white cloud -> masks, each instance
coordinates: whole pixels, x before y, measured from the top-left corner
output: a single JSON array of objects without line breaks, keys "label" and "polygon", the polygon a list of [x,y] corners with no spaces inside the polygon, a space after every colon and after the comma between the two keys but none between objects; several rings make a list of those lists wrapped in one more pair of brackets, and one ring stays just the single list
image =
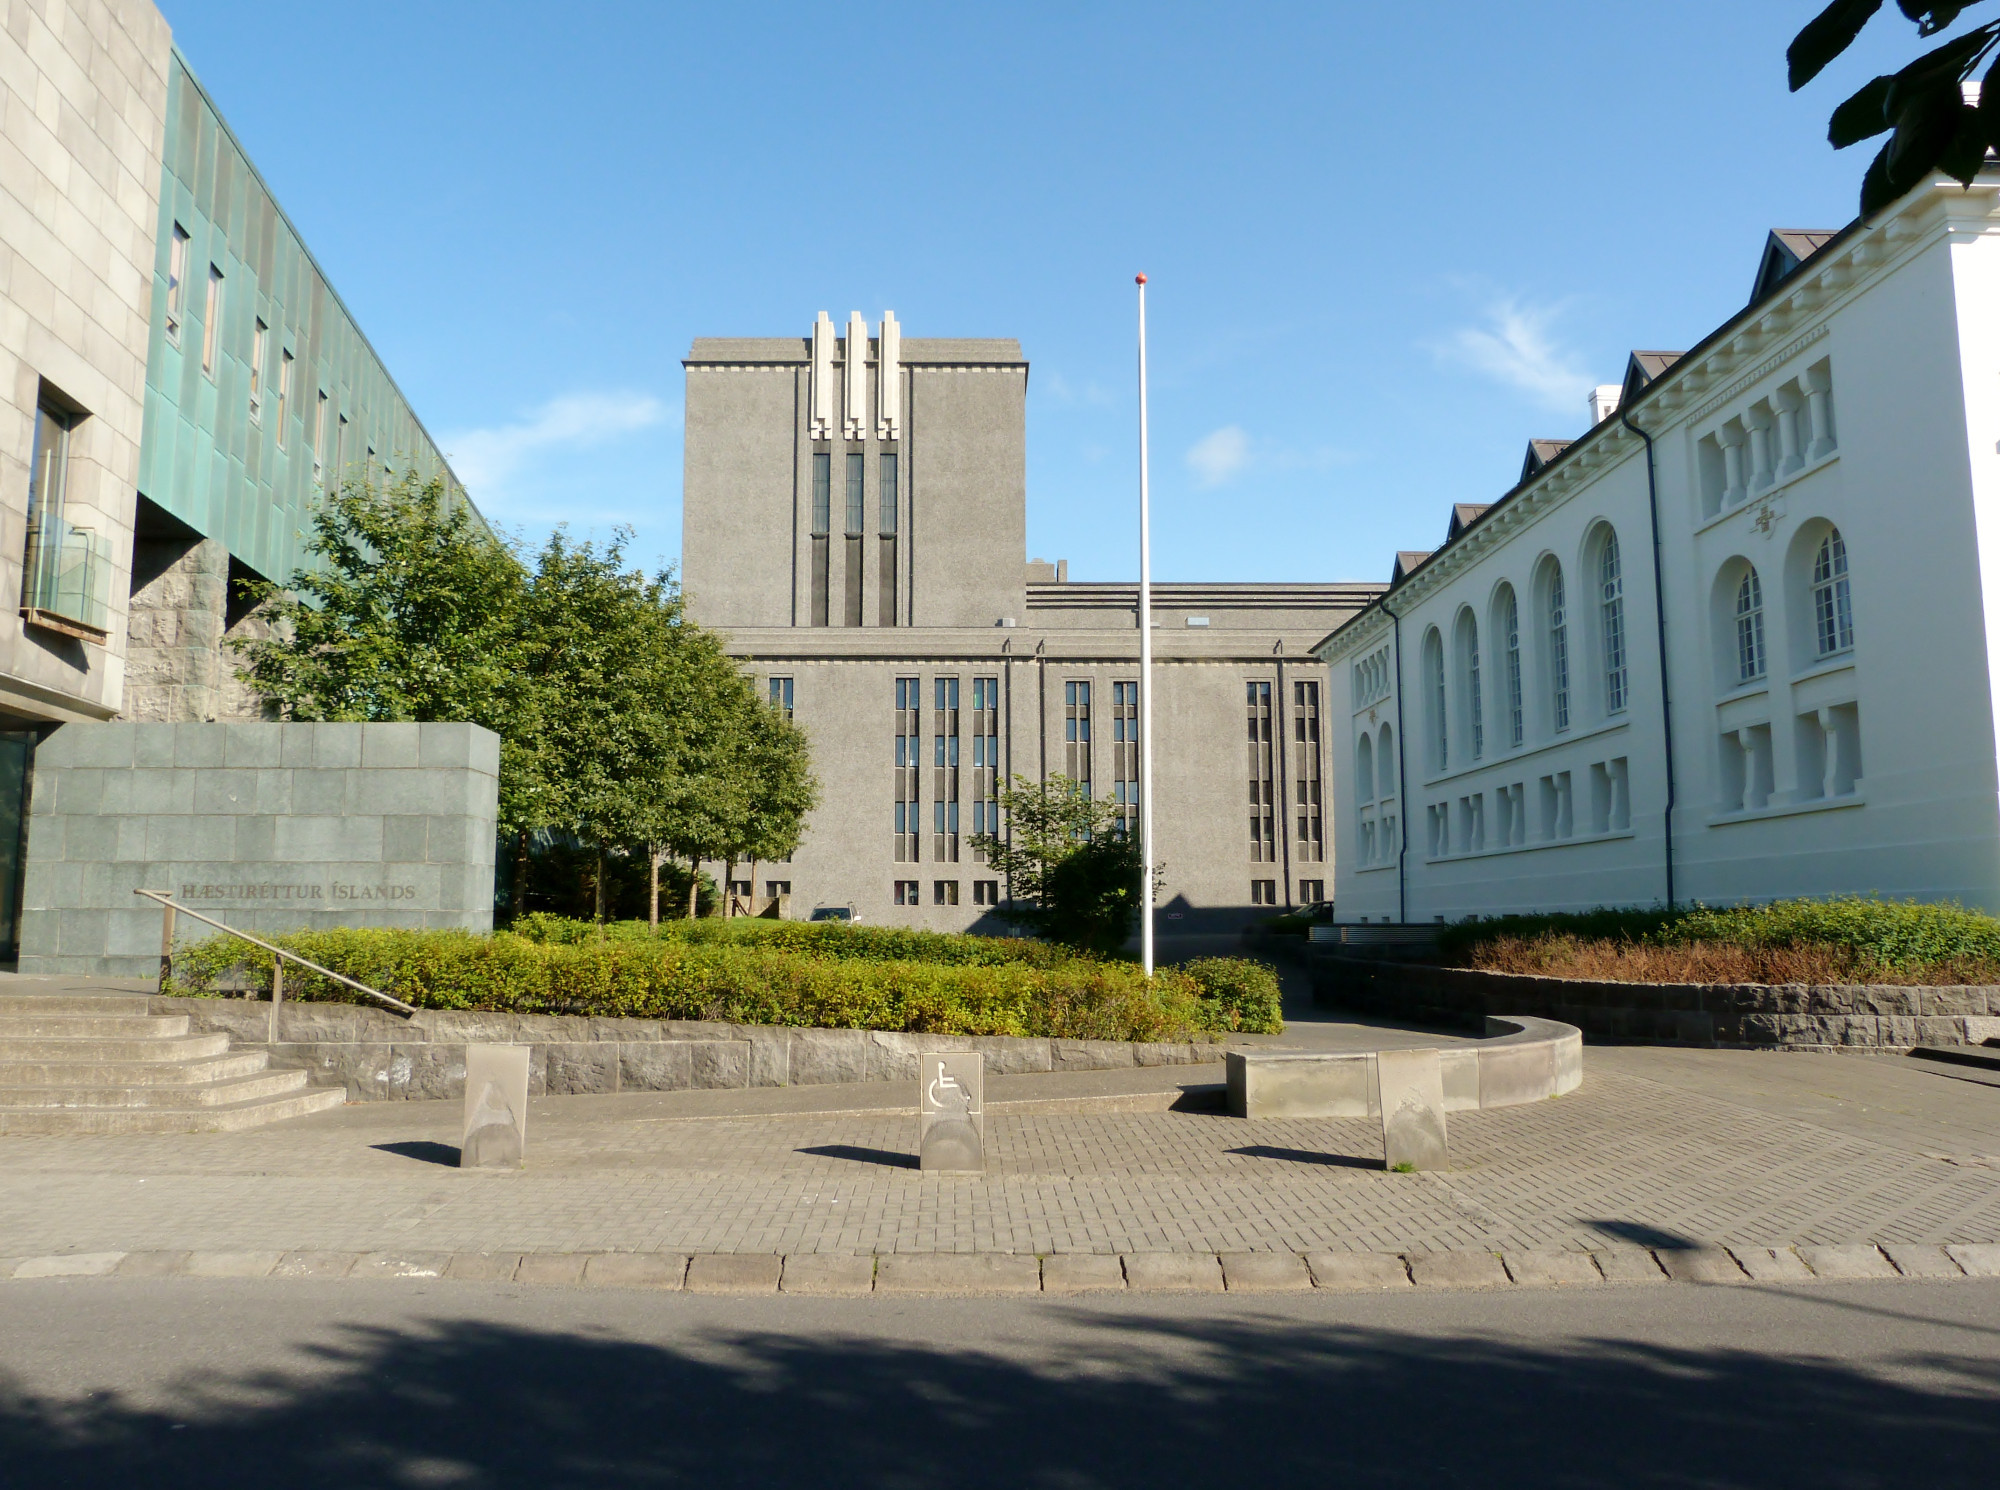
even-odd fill
[{"label": "white cloud", "polygon": [[1489,305],[1484,325],[1461,328],[1432,349],[1443,361],[1466,368],[1527,395],[1551,410],[1578,415],[1594,381],[1573,350],[1559,344],[1550,333],[1561,307],[1530,305],[1508,296]]},{"label": "white cloud", "polygon": [[669,412],[666,404],[651,395],[633,392],[565,394],[552,399],[514,422],[494,427],[463,430],[447,434],[441,442],[455,471],[481,507],[506,505],[512,495],[508,484],[540,454],[562,448],[595,446],[661,423]]},{"label": "white cloud", "polygon": [[1246,467],[1250,459],[1249,438],[1241,426],[1231,425],[1217,429],[1199,441],[1187,452],[1186,461],[1202,487],[1215,487],[1227,483]]}]

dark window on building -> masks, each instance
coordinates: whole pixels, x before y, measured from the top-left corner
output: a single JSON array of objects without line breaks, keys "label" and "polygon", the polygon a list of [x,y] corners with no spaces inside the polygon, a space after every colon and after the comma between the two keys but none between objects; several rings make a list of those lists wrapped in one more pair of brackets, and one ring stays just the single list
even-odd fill
[{"label": "dark window on building", "polygon": [[787,896],[791,894],[791,882],[787,880],[767,880],[764,887],[766,896]]},{"label": "dark window on building", "polygon": [[281,350],[277,394],[277,440],[280,450],[288,446],[288,413],[291,397],[294,362],[293,354],[288,350]]},{"label": "dark window on building", "polygon": [[852,628],[862,626],[864,617],[864,485],[865,455],[856,452],[847,454],[845,478],[845,590],[844,623]]},{"label": "dark window on building", "polygon": [[1315,680],[1294,682],[1293,706],[1294,742],[1292,769],[1294,784],[1297,854],[1302,863],[1324,862],[1324,847],[1322,803],[1323,783],[1321,749],[1320,686]]},{"label": "dark window on building", "polygon": [[254,323],[249,375],[249,412],[253,421],[260,422],[264,390],[265,362],[267,354],[268,325],[259,317]]},{"label": "dark window on building", "polygon": [[204,321],[202,343],[202,371],[210,377],[214,376],[219,336],[219,325],[222,308],[223,274],[219,268],[211,263],[208,273],[204,311]]},{"label": "dark window on building", "polygon": [[940,880],[933,883],[933,904],[938,905],[959,905],[959,882],[955,880]]},{"label": "dark window on building", "polygon": [[172,227],[166,293],[165,334],[169,340],[178,346],[184,309],[186,269],[190,236],[177,221]]},{"label": "dark window on building", "polygon": [[998,880],[977,880],[973,882],[974,894],[975,905],[998,906]]},{"label": "dark window on building", "polygon": [[[1000,761],[998,744],[999,682],[998,677],[975,677],[972,681],[972,830],[974,835],[998,836],[1000,830],[997,788]],[[974,862],[985,862],[984,851],[974,848]]]},{"label": "dark window on building", "polygon": [[830,486],[831,454],[823,451],[812,454],[811,527],[811,571],[810,624],[823,627],[830,624]]},{"label": "dark window on building", "polygon": [[1272,683],[1265,681],[1253,681],[1246,684],[1247,715],[1249,818],[1252,862],[1264,863],[1275,862],[1277,857],[1274,830],[1274,765]]},{"label": "dark window on building", "polygon": [[894,810],[895,858],[897,862],[917,862],[919,858],[918,836],[920,832],[918,785],[921,695],[919,678],[895,679],[895,695]]},{"label": "dark window on building", "polygon": [[1064,708],[1065,772],[1087,796],[1091,794],[1091,684],[1086,681],[1065,682]]},{"label": "dark window on building", "polygon": [[1120,831],[1130,834],[1137,833],[1139,781],[1139,745],[1138,682],[1114,682],[1112,699],[1113,757],[1114,782],[1113,797],[1118,809]]},{"label": "dark window on building", "polygon": [[886,627],[898,625],[899,565],[898,561],[899,495],[898,455],[893,452],[883,452],[879,458],[879,546],[881,559],[878,576],[879,594],[879,624]]},{"label": "dark window on building", "polygon": [[938,676],[934,681],[933,750],[934,791],[933,796],[933,860],[938,863],[959,861],[960,809],[959,773],[960,759],[960,709],[959,678]]},{"label": "dark window on building", "polygon": [[[109,625],[109,543],[101,534],[69,523],[65,508],[73,432],[83,417],[44,387],[37,404],[30,469],[21,607],[35,623],[100,642]],[[70,631],[65,622],[80,623],[88,631]]]},{"label": "dark window on building", "polygon": [[899,906],[920,904],[919,881],[899,880],[894,883],[894,903]]},{"label": "dark window on building", "polygon": [[769,696],[771,705],[782,712],[788,721],[794,717],[794,680],[790,677],[774,677],[769,678]]},{"label": "dark window on building", "polygon": [[1251,883],[1251,903],[1256,906],[1275,906],[1277,902],[1276,880],[1272,879],[1253,879]]},{"label": "dark window on building", "polygon": [[1299,883],[1300,904],[1305,905],[1325,900],[1325,888],[1324,881],[1320,879],[1301,879]]}]

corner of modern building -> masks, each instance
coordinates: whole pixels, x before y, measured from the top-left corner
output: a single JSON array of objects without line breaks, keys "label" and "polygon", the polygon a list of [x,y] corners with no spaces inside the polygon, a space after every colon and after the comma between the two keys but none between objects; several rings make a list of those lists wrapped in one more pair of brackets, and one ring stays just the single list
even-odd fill
[{"label": "corner of modern building", "polygon": [[259,716],[226,643],[256,630],[249,582],[286,580],[305,563],[313,512],[325,493],[352,479],[378,484],[410,470],[464,499],[445,461],[180,52],[151,0],[82,0],[56,9],[18,6],[0,42],[0,101],[9,148],[0,154],[0,236],[7,268],[0,308],[0,584],[13,587],[0,604],[0,961],[12,956],[18,939],[23,844],[35,742],[66,721],[198,722]]},{"label": "corner of modern building", "polygon": [[[1004,829],[998,795],[1009,779],[1066,776],[1113,802],[1128,825],[1138,812],[1138,586],[1069,581],[1066,565],[1027,557],[1026,361],[1015,339],[905,339],[892,313],[873,334],[857,312],[842,331],[822,312],[806,338],[696,339],[686,360],[683,574],[692,615],[723,632],[767,696],[806,729],[824,795],[791,862],[741,867],[740,893],[789,893],[795,914],[848,906],[864,920],[945,930],[1003,930],[1006,889],[972,840]],[[1156,583],[1155,860],[1163,866],[1162,934],[1226,931],[1324,893],[1332,872],[1320,790],[1326,767],[1321,717],[1324,671],[1308,649],[1382,590],[1379,584]]]}]

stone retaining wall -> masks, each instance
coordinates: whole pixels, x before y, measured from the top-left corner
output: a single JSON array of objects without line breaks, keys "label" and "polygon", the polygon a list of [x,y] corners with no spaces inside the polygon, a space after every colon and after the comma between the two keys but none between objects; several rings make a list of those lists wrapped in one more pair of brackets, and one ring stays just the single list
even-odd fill
[{"label": "stone retaining wall", "polygon": [[1220,1059],[1219,1046],[1203,1043],[1151,1043],[994,1036],[951,1036],[863,1030],[744,1026],[713,1022],[426,1010],[407,1020],[385,1010],[337,1003],[285,1003],[280,1006],[279,1040],[268,1042],[270,1005],[264,1000],[153,997],[153,1013],[190,1016],[193,1031],[229,1033],[238,1048],[269,1050],[273,1066],[308,1069],[319,1084],[344,1086],[351,1100],[445,1099],[463,1096],[466,1043],[530,1044],[530,1093],[540,1095],[762,1087],[915,1079],[917,1054],[928,1049],[975,1050],[985,1055],[989,1073],[1000,1074],[1203,1063]]},{"label": "stone retaining wall", "polygon": [[1315,1002],[1417,1022],[1478,1027],[1486,1016],[1522,1012],[1578,1026],[1591,1039],[1613,1042],[1707,1047],[1904,1050],[1919,1045],[1979,1043],[2000,1037],[2000,987],[1854,986],[1641,983],[1579,980],[1357,959],[1315,949],[1309,959]]}]

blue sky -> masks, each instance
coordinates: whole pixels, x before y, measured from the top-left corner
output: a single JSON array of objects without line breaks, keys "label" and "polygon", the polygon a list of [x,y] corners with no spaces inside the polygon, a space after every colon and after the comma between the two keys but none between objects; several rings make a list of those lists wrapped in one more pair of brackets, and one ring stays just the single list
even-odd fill
[{"label": "blue sky", "polygon": [[161,0],[179,43],[419,412],[494,520],[534,538],[559,521],[600,536],[624,522],[648,565],[678,557],[682,358],[695,335],[804,335],[815,313],[894,310],[909,336],[1018,336],[1030,361],[1028,549],[1092,580],[1137,574],[1133,272],[1149,273],[1156,575],[1181,580],[1386,578],[1393,549],[1440,542],[1450,502],[1488,500],[1511,485],[1527,437],[1579,433],[1589,386],[1619,378],[1628,349],[1687,347],[1742,305],[1767,227],[1837,227],[1851,218],[1866,147],[1836,155],[1823,143],[1827,111],[1869,73],[1911,56],[1914,32],[1888,7],[1861,49],[1796,98],[1785,91],[1783,49],[1820,0],[1653,0],[956,7],[397,0],[278,6],[267,0]]}]

